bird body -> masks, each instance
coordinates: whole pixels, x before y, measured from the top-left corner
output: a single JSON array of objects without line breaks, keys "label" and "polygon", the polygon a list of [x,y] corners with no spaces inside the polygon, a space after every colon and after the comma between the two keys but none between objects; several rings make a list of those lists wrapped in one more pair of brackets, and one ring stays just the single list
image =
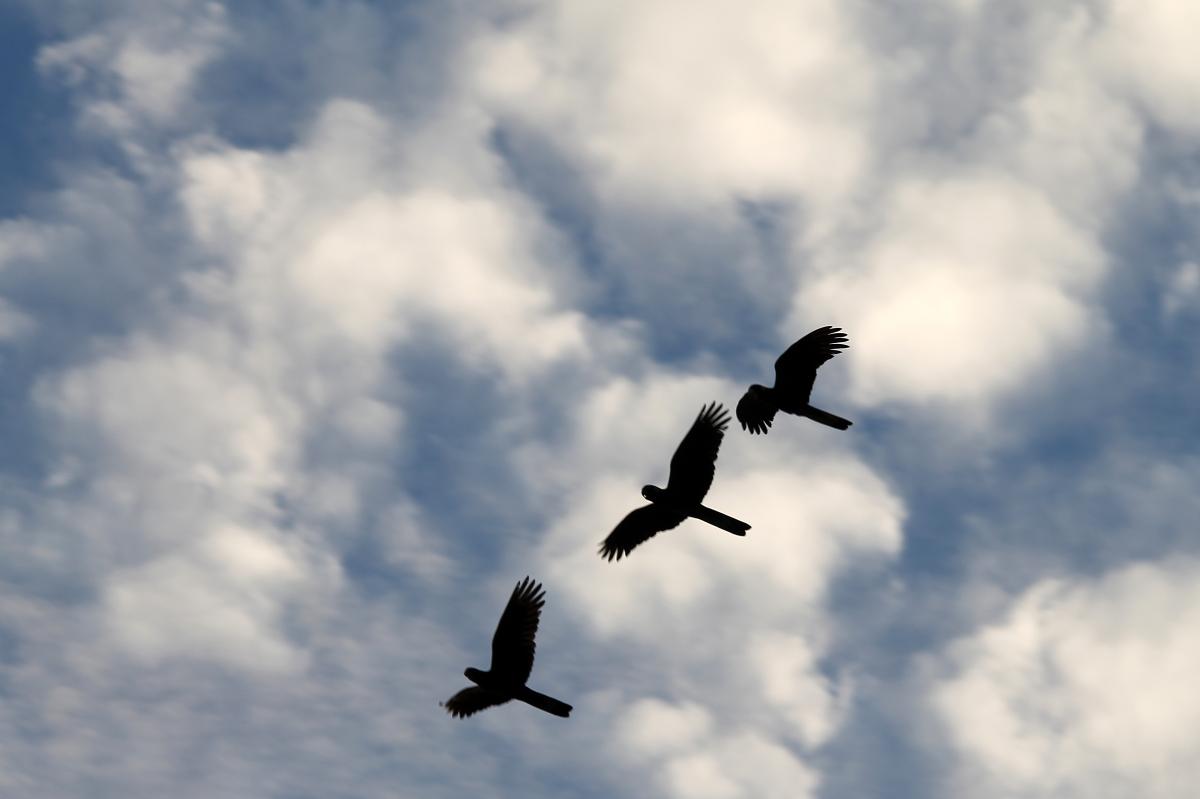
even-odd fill
[{"label": "bird body", "polygon": [[677,500],[669,491],[652,485],[646,485],[642,490],[643,497],[683,517],[690,517],[699,519],[736,535],[744,536],[751,525],[699,503],[692,503]]},{"label": "bird body", "polygon": [[811,405],[809,401],[815,381],[817,368],[847,347],[848,337],[838,328],[827,326],[814,330],[791,345],[775,362],[776,379],[773,388],[753,383],[736,406],[736,415],[743,428],[754,434],[767,433],[778,411],[806,417],[825,425],[843,430],[851,426],[852,422]]},{"label": "bird body", "polygon": [[531,689],[526,685],[505,680],[497,675],[474,668],[467,668],[464,673],[466,677],[496,699],[495,704],[500,704],[514,699],[524,702],[554,715],[567,718],[573,707],[554,698]]},{"label": "bird body", "polygon": [[540,584],[526,576],[515,588],[497,626],[493,639],[491,668],[485,671],[470,666],[463,673],[476,686],[463,689],[442,704],[453,717],[466,717],[486,708],[517,699],[556,716],[568,717],[572,709],[570,705],[531,689],[526,684],[533,665],[536,633],[544,600],[544,592]]},{"label": "bird body", "polygon": [[676,527],[689,517],[701,520],[739,536],[744,536],[751,525],[701,504],[710,487],[715,473],[715,461],[729,418],[728,412],[716,402],[703,408],[671,459],[669,480],[666,489],[651,485],[643,486],[642,496],[652,502],[629,513],[601,544],[600,555],[609,560],[617,560],[629,554],[634,548],[660,532]]}]

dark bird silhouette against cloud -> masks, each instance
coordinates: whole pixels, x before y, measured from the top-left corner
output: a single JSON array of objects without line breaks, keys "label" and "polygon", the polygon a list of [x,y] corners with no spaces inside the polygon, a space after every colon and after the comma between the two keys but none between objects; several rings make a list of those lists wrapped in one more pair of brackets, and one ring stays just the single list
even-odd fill
[{"label": "dark bird silhouette against cloud", "polygon": [[736,406],[736,415],[744,430],[749,430],[752,434],[767,433],[778,411],[809,418],[840,430],[846,430],[853,422],[808,404],[818,368],[848,346],[848,337],[839,328],[826,326],[814,330],[791,345],[775,362],[775,385],[771,388],[757,384],[751,385]]},{"label": "dark bird silhouette against cloud", "polygon": [[463,674],[476,685],[463,689],[441,705],[454,717],[468,717],[484,709],[516,699],[556,716],[569,717],[572,706],[529,688],[526,684],[532,669],[535,651],[535,639],[545,595],[541,585],[527,576],[517,584],[500,619],[493,637],[491,666],[486,672],[469,666]]},{"label": "dark bird silhouette against cloud", "polygon": [[743,536],[751,525],[700,504],[713,482],[717,455],[729,418],[728,412],[719,404],[713,403],[703,408],[671,459],[668,483],[665,490],[652,485],[642,487],[642,496],[652,503],[629,513],[600,545],[600,555],[610,561],[628,555],[634,548],[660,532],[674,528],[690,516],[706,522],[736,535]]}]

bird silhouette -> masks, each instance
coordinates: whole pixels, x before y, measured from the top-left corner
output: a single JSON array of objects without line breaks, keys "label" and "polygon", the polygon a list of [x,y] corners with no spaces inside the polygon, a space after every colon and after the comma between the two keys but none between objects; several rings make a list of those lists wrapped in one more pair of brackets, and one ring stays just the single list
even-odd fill
[{"label": "bird silhouette", "polygon": [[668,484],[665,490],[649,484],[642,488],[642,496],[652,502],[629,513],[600,545],[600,555],[610,561],[626,556],[636,547],[660,532],[674,528],[690,517],[699,519],[736,535],[744,536],[751,525],[700,504],[713,482],[718,450],[729,419],[728,412],[716,402],[704,407],[671,458]]},{"label": "bird silhouette", "polygon": [[517,699],[555,716],[568,717],[573,706],[528,688],[526,684],[532,669],[535,651],[535,638],[544,601],[544,592],[541,585],[526,576],[515,588],[500,619],[493,637],[491,666],[486,672],[469,666],[463,674],[476,685],[465,688],[442,704],[453,717],[468,717],[486,708]]},{"label": "bird silhouette", "polygon": [[767,433],[778,411],[809,418],[828,426],[841,430],[847,429],[853,422],[808,404],[818,368],[848,346],[848,338],[839,328],[826,326],[814,330],[791,345],[775,362],[775,385],[771,388],[757,384],[751,385],[736,406],[736,415],[744,430],[749,430],[752,434]]}]

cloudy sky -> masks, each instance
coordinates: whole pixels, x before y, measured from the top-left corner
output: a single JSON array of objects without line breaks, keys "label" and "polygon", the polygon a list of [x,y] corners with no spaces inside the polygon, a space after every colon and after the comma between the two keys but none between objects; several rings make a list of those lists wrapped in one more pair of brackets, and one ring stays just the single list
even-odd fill
[{"label": "cloudy sky", "polygon": [[[0,5],[0,760],[4,797],[371,799],[475,796],[844,799],[871,797],[1187,798],[1200,778],[1200,510],[1196,367],[1200,352],[1200,61],[1194,55],[1200,8],[1188,0],[679,0],[327,1],[11,0]],[[793,339],[825,323],[845,327],[853,347],[823,370],[815,402],[857,423],[846,433],[783,417],[767,438],[729,432],[710,504],[754,524],[744,540],[690,522],[612,565],[595,548],[651,482],[704,402],[735,402]],[[576,706],[568,722],[514,704],[456,721],[438,707],[489,654],[490,633],[513,585],[526,573],[548,590],[532,685]]]}]

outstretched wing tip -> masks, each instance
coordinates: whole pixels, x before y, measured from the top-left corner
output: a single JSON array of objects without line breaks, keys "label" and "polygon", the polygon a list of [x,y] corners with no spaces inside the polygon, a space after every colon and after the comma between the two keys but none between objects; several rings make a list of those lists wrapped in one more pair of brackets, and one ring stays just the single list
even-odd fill
[{"label": "outstretched wing tip", "polygon": [[686,517],[682,514],[667,510],[661,506],[651,503],[630,511],[600,544],[599,555],[609,561],[619,561],[622,557],[629,556],[634,549],[660,532],[677,527]]},{"label": "outstretched wing tip", "polygon": [[607,540],[600,543],[598,553],[601,558],[609,562],[619,561],[625,553],[619,548],[609,546]]},{"label": "outstretched wing tip", "polygon": [[439,706],[445,709],[452,718],[466,718],[485,709],[508,701],[506,697],[491,692],[477,686],[471,686],[461,690],[449,699],[445,701],[439,702]]},{"label": "outstretched wing tip", "polygon": [[[776,388],[783,388],[787,391],[795,391],[799,384],[810,383],[815,376],[815,369],[849,347],[849,336],[838,327],[826,325],[813,330],[796,341],[781,354],[775,363],[776,379]],[[811,384],[801,388],[805,392],[811,390]],[[793,388],[786,387],[795,384]]]},{"label": "outstretched wing tip", "polygon": [[517,677],[523,682],[532,670],[536,649],[536,636],[542,610],[545,604],[545,591],[541,584],[527,576],[517,583],[502,613],[493,636],[492,649],[492,669]]},{"label": "outstretched wing tip", "polygon": [[514,589],[513,596],[523,598],[538,604],[543,604],[545,591],[543,585],[538,581],[527,575],[519,581]]},{"label": "outstretched wing tip", "polygon": [[726,429],[731,418],[728,410],[720,403],[715,400],[703,406],[697,418],[697,422],[702,422],[710,426],[717,431],[722,432]]}]

